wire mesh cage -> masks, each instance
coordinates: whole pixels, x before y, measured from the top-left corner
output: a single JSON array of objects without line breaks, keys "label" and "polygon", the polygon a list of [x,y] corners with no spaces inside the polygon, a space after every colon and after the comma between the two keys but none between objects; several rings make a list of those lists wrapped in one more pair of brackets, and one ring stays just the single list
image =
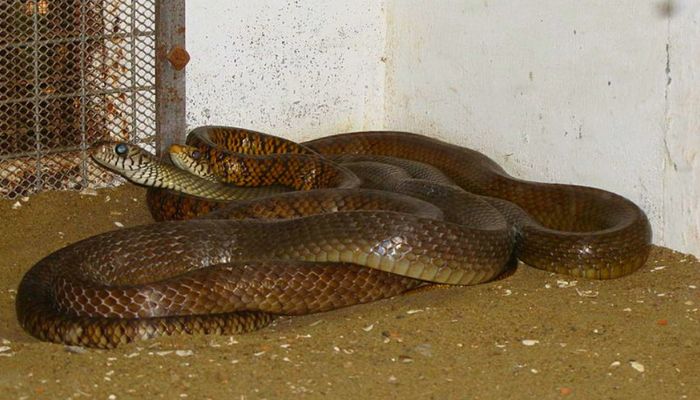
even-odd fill
[{"label": "wire mesh cage", "polygon": [[156,0],[2,0],[0,4],[0,197],[13,198],[49,189],[76,190],[109,186],[118,182],[119,178],[96,167],[89,159],[88,148],[100,140],[121,140],[137,143],[150,151],[154,150],[156,124],[155,49]]}]

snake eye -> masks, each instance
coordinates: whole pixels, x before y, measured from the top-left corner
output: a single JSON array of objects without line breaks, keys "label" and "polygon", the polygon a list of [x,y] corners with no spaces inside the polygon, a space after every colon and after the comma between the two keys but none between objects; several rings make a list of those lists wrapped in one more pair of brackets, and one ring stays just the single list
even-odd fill
[{"label": "snake eye", "polygon": [[120,143],[115,146],[114,150],[117,155],[125,155],[128,151],[128,146],[124,143]]},{"label": "snake eye", "polygon": [[201,155],[201,152],[198,150],[193,150],[191,153],[191,157],[196,160],[200,159]]}]

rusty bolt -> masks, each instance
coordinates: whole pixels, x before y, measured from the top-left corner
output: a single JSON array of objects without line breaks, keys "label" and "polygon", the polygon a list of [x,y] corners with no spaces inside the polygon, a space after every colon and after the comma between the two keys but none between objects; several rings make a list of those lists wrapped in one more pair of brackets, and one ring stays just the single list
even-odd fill
[{"label": "rusty bolt", "polygon": [[188,63],[190,59],[190,56],[186,50],[182,47],[176,46],[169,52],[167,58],[175,70],[182,70]]}]

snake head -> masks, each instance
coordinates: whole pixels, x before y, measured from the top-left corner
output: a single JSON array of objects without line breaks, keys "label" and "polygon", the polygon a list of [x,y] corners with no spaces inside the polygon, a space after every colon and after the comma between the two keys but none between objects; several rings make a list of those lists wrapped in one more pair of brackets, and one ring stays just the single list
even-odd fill
[{"label": "snake head", "polygon": [[137,171],[142,171],[152,166],[156,160],[150,153],[134,144],[123,142],[99,142],[91,150],[91,157],[99,164],[104,167],[129,178]]},{"label": "snake head", "polygon": [[170,146],[169,151],[170,158],[174,165],[181,169],[203,178],[214,181],[219,181],[211,169],[207,155],[202,150],[197,147],[186,145],[174,144]]}]

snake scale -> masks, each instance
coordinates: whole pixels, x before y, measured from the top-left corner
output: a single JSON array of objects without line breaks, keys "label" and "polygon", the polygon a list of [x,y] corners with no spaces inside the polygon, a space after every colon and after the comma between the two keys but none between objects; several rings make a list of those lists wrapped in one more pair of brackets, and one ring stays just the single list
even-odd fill
[{"label": "snake scale", "polygon": [[159,162],[139,148],[122,142],[97,145],[92,158],[136,183],[150,187],[146,198],[156,223],[104,233],[67,246],[43,258],[26,273],[18,289],[16,307],[19,323],[30,333],[41,340],[109,349],[130,341],[177,333],[234,334],[261,328],[279,314],[292,315],[323,311],[393,296],[430,283],[475,284],[496,278],[515,257],[536,268],[581,277],[604,279],[626,275],[641,267],[649,254],[651,228],[643,211],[624,197],[598,189],[578,186],[530,182],[513,178],[491,160],[478,152],[416,134],[384,131],[340,134],[298,144],[278,137],[238,128],[200,127],[189,133],[186,146],[174,145],[170,154],[175,166]]}]

